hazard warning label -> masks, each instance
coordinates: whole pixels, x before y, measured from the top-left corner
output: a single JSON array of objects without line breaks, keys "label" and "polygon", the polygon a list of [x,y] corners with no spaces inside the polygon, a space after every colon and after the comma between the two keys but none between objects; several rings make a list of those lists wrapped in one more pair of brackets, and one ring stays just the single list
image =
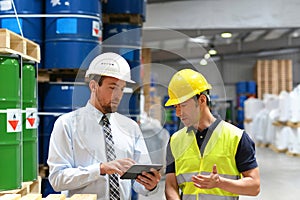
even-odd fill
[{"label": "hazard warning label", "polygon": [[26,108],[26,129],[36,129],[38,127],[38,123],[37,108]]},{"label": "hazard warning label", "polygon": [[21,110],[19,109],[7,109],[7,132],[20,132],[22,131],[21,114]]},{"label": "hazard warning label", "polygon": [[92,24],[93,22],[92,30],[93,28],[92,33],[92,34],[94,37],[98,37],[101,38],[102,36],[102,32],[100,27],[100,23],[97,21],[93,21]]}]

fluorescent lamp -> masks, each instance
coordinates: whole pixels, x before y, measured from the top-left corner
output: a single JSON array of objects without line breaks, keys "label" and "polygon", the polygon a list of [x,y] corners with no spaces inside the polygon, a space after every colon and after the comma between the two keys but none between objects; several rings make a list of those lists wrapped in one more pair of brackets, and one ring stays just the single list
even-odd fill
[{"label": "fluorescent lamp", "polygon": [[224,38],[231,38],[232,37],[232,33],[228,32],[223,32],[222,34],[221,32],[221,37]]}]

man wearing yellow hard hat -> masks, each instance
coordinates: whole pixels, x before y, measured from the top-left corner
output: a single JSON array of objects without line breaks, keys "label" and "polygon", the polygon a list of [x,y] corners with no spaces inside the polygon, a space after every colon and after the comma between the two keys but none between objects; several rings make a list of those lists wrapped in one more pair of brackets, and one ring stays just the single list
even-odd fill
[{"label": "man wearing yellow hard hat", "polygon": [[244,131],[224,121],[219,117],[212,115],[209,105],[210,105],[209,91],[212,87],[201,73],[190,69],[183,69],[175,74],[170,81],[168,89],[169,99],[164,106],[175,106],[177,115],[185,126],[172,135],[167,150],[167,161],[166,178],[165,195],[168,200],[186,199],[197,200],[237,200],[240,195],[245,195],[256,196],[260,191],[260,179],[258,166],[255,156],[255,147],[254,143]]}]

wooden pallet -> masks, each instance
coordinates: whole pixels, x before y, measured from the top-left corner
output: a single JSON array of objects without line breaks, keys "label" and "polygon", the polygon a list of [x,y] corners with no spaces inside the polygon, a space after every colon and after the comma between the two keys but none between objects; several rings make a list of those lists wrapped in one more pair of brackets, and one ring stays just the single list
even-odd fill
[{"label": "wooden pallet", "polygon": [[288,92],[292,90],[292,85],[293,81],[292,74],[292,60],[258,60],[255,65],[254,70],[254,79],[256,80],[257,84],[257,96],[262,99],[265,93],[278,95],[281,91],[288,91]]},{"label": "wooden pallet", "polygon": [[40,164],[39,167],[39,176],[42,178],[48,177],[49,175],[49,167],[46,165]]},{"label": "wooden pallet", "polygon": [[276,121],[271,124],[278,127],[285,126],[287,125],[287,122]]},{"label": "wooden pallet", "polygon": [[0,200],[43,200],[41,199],[50,200],[97,200],[97,195],[95,194],[74,194],[72,197],[68,198],[63,194],[51,194],[46,197],[47,198],[42,198],[42,195],[40,194],[28,194],[24,196],[21,196],[21,194],[7,194],[5,195],[0,197]]},{"label": "wooden pallet", "polygon": [[13,32],[6,29],[0,29],[0,53],[5,54],[14,54],[22,56],[23,59],[26,60],[34,61],[39,63],[40,61],[40,49],[39,45]]},{"label": "wooden pallet", "polygon": [[288,149],[287,148],[283,149],[278,149],[275,145],[271,144],[270,146],[269,144],[269,148],[275,152],[278,153],[286,153]]},{"label": "wooden pallet", "polygon": [[288,151],[285,153],[289,156],[294,157],[300,157],[300,153],[295,153]]},{"label": "wooden pallet", "polygon": [[60,69],[56,68],[58,69],[39,69],[38,72],[38,82],[48,82],[50,81],[55,82],[74,81],[75,81],[75,79],[84,81],[85,74],[85,70],[75,69]]},{"label": "wooden pallet", "polygon": [[131,24],[142,25],[143,21],[142,16],[138,14],[125,14],[127,13],[121,14],[107,14],[103,13],[102,20],[103,18],[103,23],[127,23]]},{"label": "wooden pallet", "polygon": [[38,176],[38,179],[34,181],[23,182],[22,185],[23,186],[19,189],[9,190],[5,191],[1,191],[0,193],[0,197],[1,197],[7,194],[18,194],[22,196],[23,196],[30,193],[35,193],[40,194],[41,192],[41,178],[42,177]]},{"label": "wooden pallet", "polygon": [[266,148],[270,146],[270,144],[268,143],[259,142],[255,142],[255,145],[258,147],[262,148]]},{"label": "wooden pallet", "polygon": [[299,128],[300,126],[300,122],[291,122],[289,121],[285,124],[288,126],[292,128]]}]

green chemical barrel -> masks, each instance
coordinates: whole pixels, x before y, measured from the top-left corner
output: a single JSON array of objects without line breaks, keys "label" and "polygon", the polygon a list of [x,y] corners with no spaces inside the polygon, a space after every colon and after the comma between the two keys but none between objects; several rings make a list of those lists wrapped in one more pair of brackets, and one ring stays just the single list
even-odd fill
[{"label": "green chemical barrel", "polygon": [[20,99],[20,70],[18,60],[14,58],[10,57],[4,57],[0,56],[0,124],[0,190],[5,190],[21,188],[22,177],[21,176],[22,172],[21,163],[21,133],[22,129],[21,126]]},{"label": "green chemical barrel", "polygon": [[36,70],[34,65],[30,64],[23,64],[22,85],[22,96],[23,100],[22,104],[23,114],[22,134],[23,138],[23,182],[35,180],[37,179],[38,171],[37,167],[38,163],[38,157],[37,153],[38,149],[37,150],[38,145],[37,121],[37,89]]}]

